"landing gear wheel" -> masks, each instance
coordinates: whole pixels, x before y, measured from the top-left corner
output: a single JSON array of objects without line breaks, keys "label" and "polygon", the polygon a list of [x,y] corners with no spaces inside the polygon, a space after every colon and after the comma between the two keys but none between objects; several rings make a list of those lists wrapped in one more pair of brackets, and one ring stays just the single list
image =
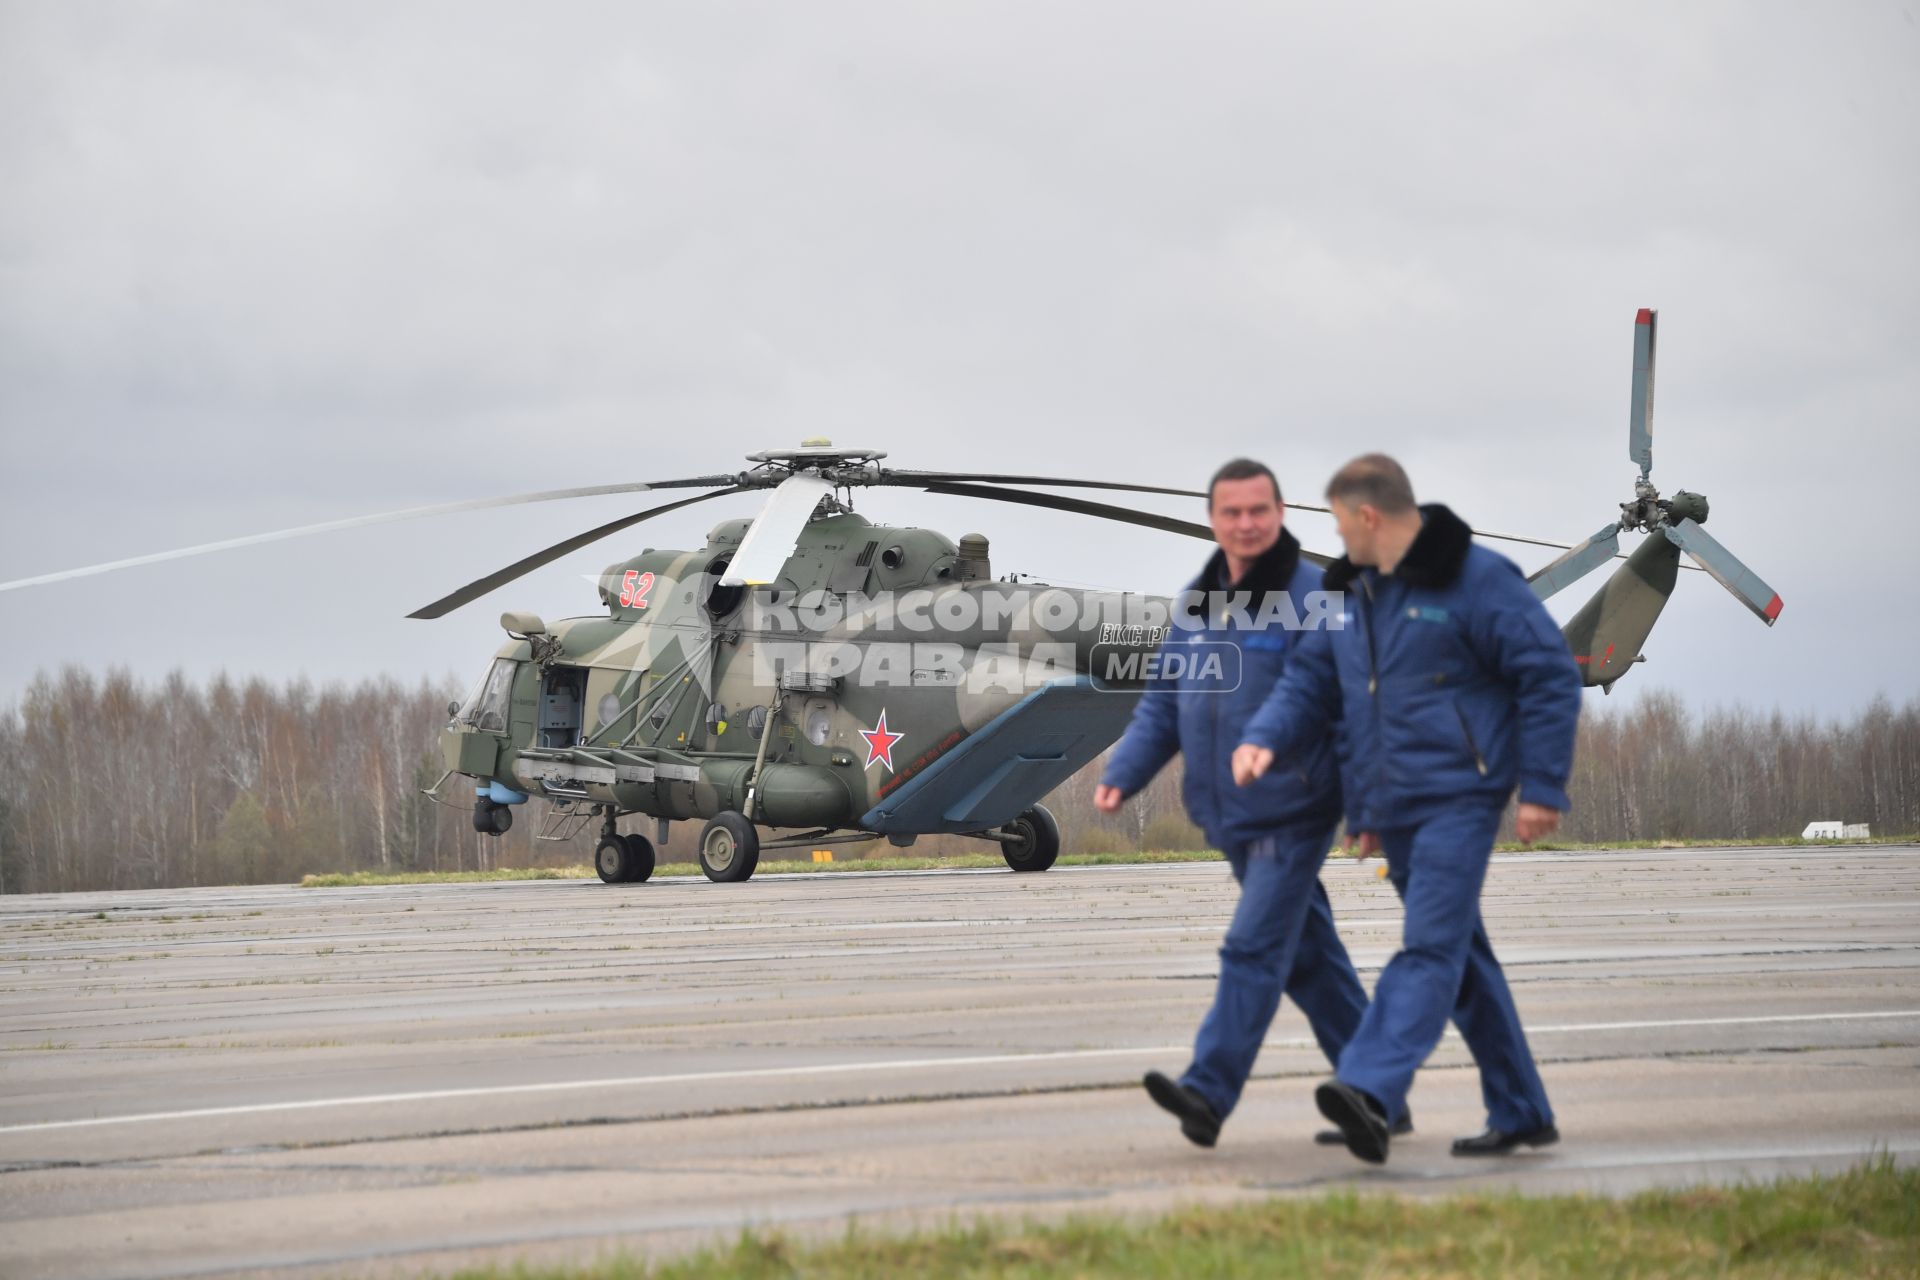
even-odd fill
[{"label": "landing gear wheel", "polygon": [[699,860],[703,871],[710,880],[717,882],[732,882],[743,881],[750,877],[757,865],[759,850],[758,834],[753,825],[739,812],[725,810],[710,821],[702,833],[699,848]]},{"label": "landing gear wheel", "polygon": [[630,833],[620,837],[627,845],[629,857],[623,880],[630,883],[642,883],[649,879],[656,866],[656,856],[654,847],[648,838],[638,833]]},{"label": "landing gear wheel", "polygon": [[513,821],[512,808],[482,797],[476,804],[472,818],[474,830],[482,834],[497,836],[503,835],[511,828]]},{"label": "landing gear wheel", "polygon": [[1003,858],[1014,872],[1040,872],[1049,869],[1056,861],[1060,846],[1059,827],[1053,815],[1044,806],[1036,805],[1019,814],[1016,818],[1001,829],[1001,833],[1010,838],[1001,844]]},{"label": "landing gear wheel", "polygon": [[602,836],[595,849],[594,865],[599,877],[606,883],[624,883],[628,878],[627,874],[631,854],[624,838],[616,833],[610,833]]}]

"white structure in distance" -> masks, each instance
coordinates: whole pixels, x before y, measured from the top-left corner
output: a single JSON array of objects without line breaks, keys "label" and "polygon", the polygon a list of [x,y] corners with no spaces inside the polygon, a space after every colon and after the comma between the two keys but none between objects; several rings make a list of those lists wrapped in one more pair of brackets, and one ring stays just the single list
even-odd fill
[{"label": "white structure in distance", "polygon": [[1847,824],[1836,821],[1815,821],[1809,823],[1801,834],[1801,839],[1870,839],[1869,823]]}]

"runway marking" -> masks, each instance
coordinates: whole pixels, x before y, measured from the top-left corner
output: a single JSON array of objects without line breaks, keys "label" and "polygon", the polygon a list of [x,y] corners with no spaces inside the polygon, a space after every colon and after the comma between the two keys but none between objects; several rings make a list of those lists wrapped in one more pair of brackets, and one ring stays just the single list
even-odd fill
[{"label": "runway marking", "polygon": [[[1920,1017],[1920,1010],[1906,1011],[1871,1011],[1844,1013],[1632,1021],[1580,1024],[1562,1024],[1523,1028],[1528,1034],[1568,1032],[1578,1032],[1790,1023]],[[1457,1033],[1450,1027],[1446,1035],[1455,1037]]]},{"label": "runway marking", "polygon": [[[1191,1046],[1186,1044],[824,1064],[805,1066],[737,1069],[353,1096],[30,1123],[0,1126],[0,1135],[175,1120],[207,1119],[269,1113],[588,1090],[759,1079],[793,1078],[883,1071],[1022,1064],[1146,1055],[1185,1054]],[[1920,1018],[1920,1010],[1904,1010],[1543,1025],[1525,1028],[1530,1035],[1675,1028]],[[1309,1037],[1266,1041],[1264,1048],[1314,1048],[1317,1042]]]}]

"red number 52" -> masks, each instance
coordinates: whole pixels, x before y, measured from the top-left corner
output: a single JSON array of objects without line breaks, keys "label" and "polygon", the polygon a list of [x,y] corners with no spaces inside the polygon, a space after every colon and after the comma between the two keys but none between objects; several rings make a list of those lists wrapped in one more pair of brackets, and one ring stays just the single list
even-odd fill
[{"label": "red number 52", "polygon": [[647,607],[646,597],[654,583],[655,577],[651,572],[641,573],[634,570],[626,570],[623,577],[619,602],[622,607],[643,608]]}]

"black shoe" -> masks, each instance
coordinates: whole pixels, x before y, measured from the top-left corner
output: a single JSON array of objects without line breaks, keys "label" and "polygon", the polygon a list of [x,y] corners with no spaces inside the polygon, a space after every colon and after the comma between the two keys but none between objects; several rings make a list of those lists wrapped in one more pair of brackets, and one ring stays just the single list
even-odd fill
[{"label": "black shoe", "polygon": [[1383,1109],[1367,1094],[1334,1078],[1318,1086],[1315,1097],[1321,1113],[1338,1127],[1349,1150],[1358,1158],[1369,1163],[1385,1164],[1388,1153],[1390,1130]]},{"label": "black shoe", "polygon": [[1464,1157],[1506,1155],[1521,1146],[1535,1148],[1557,1144],[1560,1136],[1555,1126],[1550,1124],[1529,1131],[1510,1133],[1490,1127],[1480,1135],[1454,1140],[1451,1150],[1453,1155]]},{"label": "black shoe", "polygon": [[[1344,1134],[1337,1129],[1329,1129],[1317,1132],[1314,1137],[1314,1142],[1319,1145],[1328,1146],[1345,1146],[1346,1140]],[[1390,1136],[1395,1137],[1411,1136],[1413,1130],[1410,1108],[1404,1117],[1390,1128]]]},{"label": "black shoe", "polygon": [[1216,1144],[1222,1122],[1208,1102],[1195,1091],[1156,1071],[1145,1074],[1143,1083],[1152,1100],[1162,1108],[1181,1120],[1181,1133],[1198,1146],[1211,1149]]}]

